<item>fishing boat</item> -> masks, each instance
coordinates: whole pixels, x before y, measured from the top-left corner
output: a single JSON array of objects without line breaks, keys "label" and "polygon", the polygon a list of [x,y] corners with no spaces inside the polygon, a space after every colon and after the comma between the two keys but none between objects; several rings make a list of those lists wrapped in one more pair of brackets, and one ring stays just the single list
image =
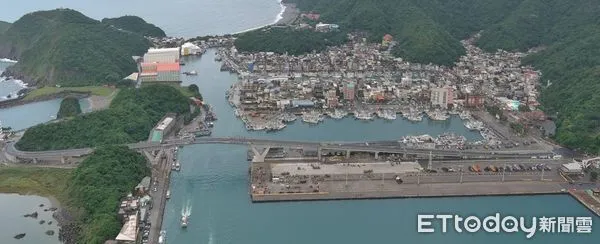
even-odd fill
[{"label": "fishing boat", "polygon": [[195,71],[185,71],[187,72],[183,72],[183,74],[188,75],[195,75],[199,74]]},{"label": "fishing boat", "polygon": [[165,243],[166,233],[166,231],[162,230],[161,232],[160,230],[160,234],[158,239],[158,243],[161,244]]},{"label": "fishing boat", "polygon": [[181,219],[181,228],[187,228],[188,224],[188,217],[184,215],[183,215]]},{"label": "fishing boat", "polygon": [[168,190],[166,194],[166,199],[170,199],[170,194],[171,196],[170,191],[171,190]]}]

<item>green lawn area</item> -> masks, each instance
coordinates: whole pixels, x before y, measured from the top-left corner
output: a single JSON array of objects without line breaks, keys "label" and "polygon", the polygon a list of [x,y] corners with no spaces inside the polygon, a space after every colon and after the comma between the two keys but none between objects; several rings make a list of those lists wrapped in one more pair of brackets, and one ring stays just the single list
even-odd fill
[{"label": "green lawn area", "polygon": [[10,167],[0,166],[0,192],[5,193],[16,193],[26,195],[52,196],[62,203],[66,198],[66,192],[64,191],[67,187],[67,183],[71,176],[72,169],[49,168],[29,167]]},{"label": "green lawn area", "polygon": [[83,87],[45,87],[33,90],[28,94],[26,95],[25,100],[31,100],[39,97],[53,94],[65,91],[91,92],[93,96],[94,95],[103,96],[107,96],[112,93],[114,89],[108,87],[94,86],[85,86]]},{"label": "green lawn area", "polygon": [[189,90],[188,87],[189,86],[178,86],[177,89],[179,89],[182,94],[187,97],[193,97],[194,95],[194,93]]}]

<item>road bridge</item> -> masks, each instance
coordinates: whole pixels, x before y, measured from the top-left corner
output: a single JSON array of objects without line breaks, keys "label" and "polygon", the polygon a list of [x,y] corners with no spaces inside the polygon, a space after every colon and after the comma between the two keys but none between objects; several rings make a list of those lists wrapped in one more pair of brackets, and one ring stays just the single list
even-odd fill
[{"label": "road bridge", "polygon": [[[196,144],[225,144],[248,145],[255,151],[258,147],[267,148],[287,147],[294,148],[307,148],[317,150],[319,159],[324,152],[331,151],[338,151],[345,152],[346,157],[349,157],[352,152],[359,152],[374,153],[376,158],[381,153],[389,153],[411,155],[428,156],[430,153],[435,156],[466,158],[529,158],[535,156],[545,156],[552,153],[544,150],[507,150],[503,151],[499,150],[450,150],[438,149],[416,148],[406,147],[395,141],[348,142],[321,142],[299,141],[237,137],[202,137],[204,138],[186,139],[178,139],[166,140],[162,143],[142,142],[127,144],[129,148],[142,151],[157,150],[183,145]],[[6,158],[14,158],[38,160],[42,159],[47,160],[64,160],[64,158],[85,156],[90,154],[95,150],[92,148],[70,149],[64,150],[42,151],[22,151],[18,150],[14,147],[14,143],[8,143],[5,149]],[[268,149],[258,154],[263,156],[255,158],[255,162],[259,162],[264,161],[264,157],[268,153]]]}]

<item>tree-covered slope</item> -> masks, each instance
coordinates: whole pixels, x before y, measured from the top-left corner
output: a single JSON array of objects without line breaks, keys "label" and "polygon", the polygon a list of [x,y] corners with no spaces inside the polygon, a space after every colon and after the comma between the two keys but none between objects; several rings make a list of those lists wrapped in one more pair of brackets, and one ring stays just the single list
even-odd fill
[{"label": "tree-covered slope", "polygon": [[121,197],[125,197],[140,182],[143,177],[150,175],[150,168],[146,165],[146,160],[142,155],[123,146],[108,146],[96,149],[94,153],[84,160],[72,174],[67,191],[70,202],[66,204],[81,213],[78,219],[80,223],[74,223],[79,225],[76,243],[101,244],[117,235],[122,225],[117,213]]},{"label": "tree-covered slope", "polygon": [[452,65],[459,57],[465,53],[464,49],[460,44],[460,40],[492,24],[497,23],[519,6],[522,0],[372,0],[286,0],[296,4],[302,11],[313,11],[321,14],[321,21],[338,24],[346,31],[368,31],[370,41],[380,42],[384,34],[391,34],[398,43],[393,50],[393,54],[413,62]]},{"label": "tree-covered slope", "polygon": [[239,35],[235,42],[237,49],[243,52],[256,52],[260,51],[273,52],[282,54],[287,53],[291,55],[298,55],[315,51],[323,51],[328,46],[342,45],[347,39],[345,32],[314,33],[307,30],[296,30],[285,28],[267,28],[261,30],[244,33]]},{"label": "tree-covered slope", "polygon": [[22,17],[10,26],[0,37],[0,56],[18,59],[19,63],[8,70],[16,76],[22,76],[27,82],[46,84],[59,84],[69,86],[78,86],[96,84],[102,84],[112,81],[116,81],[136,71],[136,66],[131,56],[143,54],[149,47],[149,42],[141,35],[123,31],[111,26],[87,17],[76,11],[68,9],[57,9],[57,10],[33,12]]},{"label": "tree-covered slope", "polygon": [[131,143],[146,140],[150,131],[165,114],[171,112],[184,116],[189,113],[189,99],[182,95],[180,91],[171,86],[163,85],[153,85],[137,89],[133,88],[121,90],[111,103],[109,109],[82,115],[69,120],[56,123],[38,125],[28,129],[16,145],[17,149],[28,151],[38,151],[93,147],[105,145]]},{"label": "tree-covered slope", "polygon": [[59,110],[57,113],[57,119],[71,117],[79,115],[82,112],[80,104],[78,99],[74,97],[65,97],[61,102]]},{"label": "tree-covered slope", "polygon": [[0,34],[4,33],[10,26],[11,24],[7,22],[1,21],[0,22]]},{"label": "tree-covered slope", "polygon": [[128,31],[139,34],[143,36],[154,37],[165,37],[166,35],[164,31],[158,27],[152,24],[148,23],[143,19],[139,17],[135,16],[123,16],[116,18],[106,18],[102,19],[102,23],[108,24],[120,29]]}]

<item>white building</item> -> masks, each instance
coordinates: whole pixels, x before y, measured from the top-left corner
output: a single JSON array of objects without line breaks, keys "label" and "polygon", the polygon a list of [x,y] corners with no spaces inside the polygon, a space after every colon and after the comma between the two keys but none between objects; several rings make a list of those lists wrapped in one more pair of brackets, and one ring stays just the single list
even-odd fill
[{"label": "white building", "polygon": [[196,55],[200,54],[202,53],[202,49],[196,45],[195,45],[192,43],[187,42],[181,46],[181,56]]},{"label": "white building", "polygon": [[430,100],[432,105],[435,106],[439,106],[443,108],[447,108],[449,104],[453,104],[454,97],[453,93],[452,88],[446,87],[444,88],[433,88],[431,89]]},{"label": "white building", "polygon": [[563,164],[560,169],[561,172],[567,174],[581,174],[583,173],[583,169],[581,164],[574,162],[573,163]]},{"label": "white building", "polygon": [[180,57],[180,52],[179,48],[165,48],[161,49],[149,49],[147,53],[144,55],[143,60],[144,63],[179,63]]}]

